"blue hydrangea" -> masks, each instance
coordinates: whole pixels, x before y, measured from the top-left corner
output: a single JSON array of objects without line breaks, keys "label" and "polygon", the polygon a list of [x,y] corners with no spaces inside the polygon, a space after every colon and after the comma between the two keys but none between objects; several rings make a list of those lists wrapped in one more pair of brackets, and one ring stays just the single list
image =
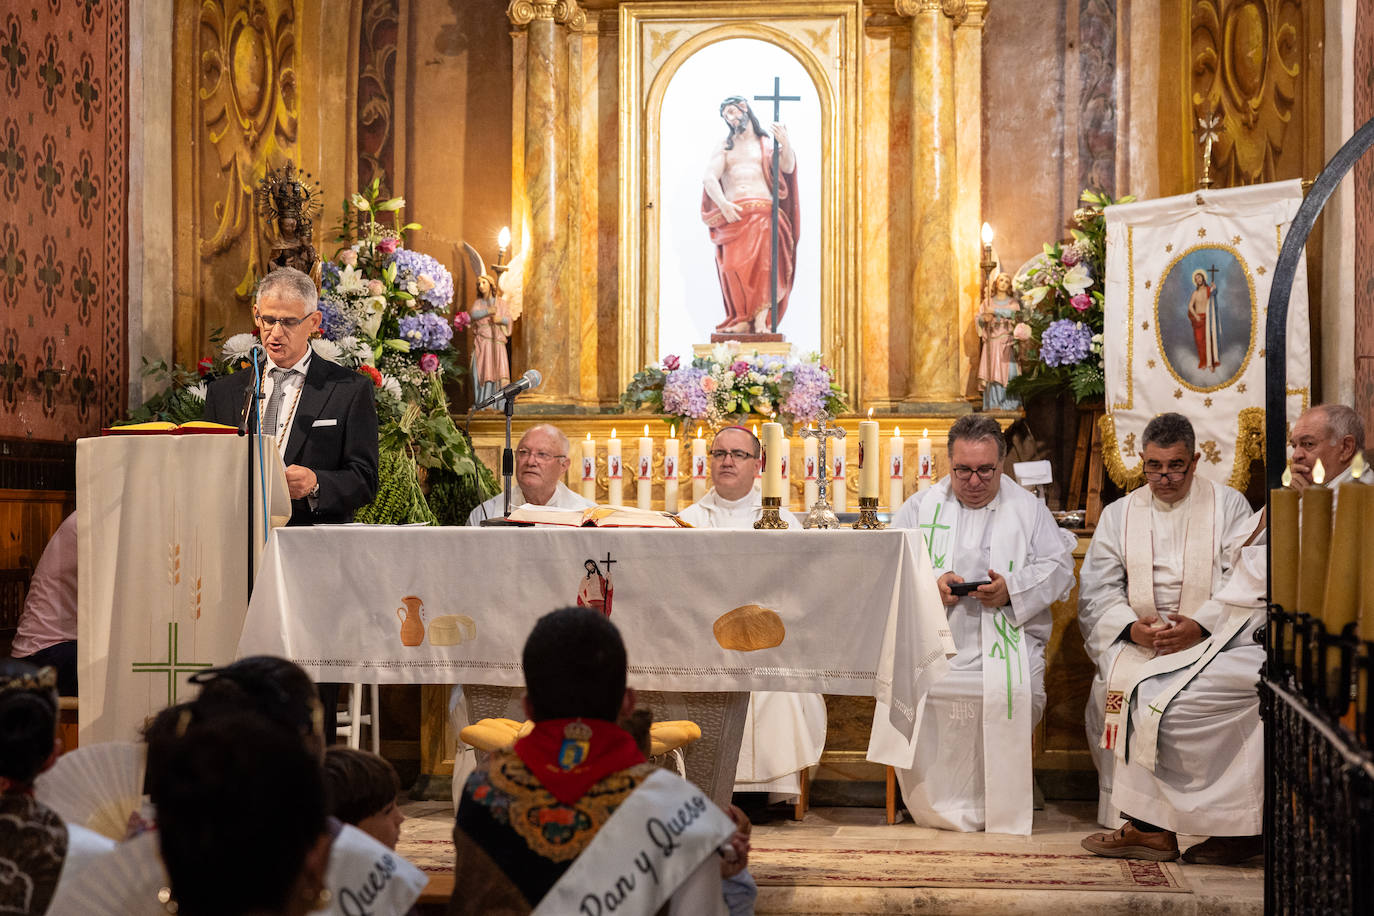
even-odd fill
[{"label": "blue hydrangea", "polygon": [[426,274],[435,284],[433,288],[419,295],[419,299],[429,307],[435,309],[445,310],[452,300],[454,292],[453,280],[449,271],[433,257],[417,251],[399,248],[392,254],[392,261],[397,267],[396,285],[403,288],[412,282],[417,282],[421,273]]},{"label": "blue hydrangea", "polygon": [[399,326],[400,337],[410,343],[412,351],[421,350],[442,350],[448,347],[452,337],[453,330],[449,323],[443,316],[430,312],[421,312],[401,319]]},{"label": "blue hydrangea", "polygon": [[340,272],[340,268],[335,262],[327,261],[322,261],[321,268],[321,283],[323,291],[331,291],[337,288]]},{"label": "blue hydrangea", "polygon": [[831,388],[831,379],[828,373],[817,364],[809,363],[799,363],[793,367],[791,373],[790,387],[783,401],[782,412],[803,423],[808,422],[820,416],[825,410]]},{"label": "blue hydrangea", "polygon": [[1082,322],[1076,322],[1069,319],[1061,319],[1051,323],[1043,332],[1040,343],[1040,356],[1046,366],[1053,367],[1075,365],[1083,361],[1090,354],[1092,339],[1092,330]]},{"label": "blue hydrangea", "polygon": [[350,311],[343,302],[324,292],[319,299],[318,308],[322,318],[320,332],[323,337],[334,341],[357,333],[357,327],[351,316]]},{"label": "blue hydrangea", "polygon": [[702,381],[707,375],[706,370],[695,368],[682,368],[666,374],[664,379],[662,399],[664,412],[668,414],[698,418],[706,417],[709,407],[708,397],[702,386]]}]

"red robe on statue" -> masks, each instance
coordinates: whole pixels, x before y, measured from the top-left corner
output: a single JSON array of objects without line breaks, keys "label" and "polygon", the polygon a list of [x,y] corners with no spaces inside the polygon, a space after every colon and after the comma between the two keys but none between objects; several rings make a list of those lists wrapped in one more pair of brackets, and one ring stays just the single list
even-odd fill
[{"label": "red robe on statue", "polygon": [[[716,249],[715,255],[726,314],[716,330],[721,331],[743,322],[752,322],[758,313],[771,308],[771,198],[732,200],[742,210],[740,220],[728,223],[713,202],[703,191],[701,213]],[[779,191],[778,232],[778,322],[784,315],[795,271],[796,242],[799,235],[799,209],[795,168],[792,173],[782,172]],[[766,180],[772,184],[772,152],[766,148],[762,137],[757,137]]]}]

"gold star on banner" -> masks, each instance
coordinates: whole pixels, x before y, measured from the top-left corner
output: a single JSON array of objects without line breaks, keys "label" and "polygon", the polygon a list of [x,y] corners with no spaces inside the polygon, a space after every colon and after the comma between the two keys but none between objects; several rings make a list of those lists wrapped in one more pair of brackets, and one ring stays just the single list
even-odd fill
[{"label": "gold star on banner", "polygon": [[1144,283],[1145,290],[1146,289],[1150,289],[1152,285],[1152,281],[1148,280],[1147,279]]},{"label": "gold star on banner", "polygon": [[1143,321],[1141,325],[1142,330],[1149,330],[1149,321]]},{"label": "gold star on banner", "polygon": [[1261,265],[1257,267],[1257,274],[1263,275],[1267,272],[1265,266]]},{"label": "gold star on banner", "polygon": [[1182,389],[1176,389],[1173,395],[1176,399],[1181,399],[1183,395]]},{"label": "gold star on banner", "polygon": [[1156,363],[1154,359],[1147,359],[1147,367],[1153,370],[1156,366]]},{"label": "gold star on banner", "polygon": [[1242,240],[1241,236],[1237,235],[1232,237],[1232,244],[1237,245],[1241,244]]},{"label": "gold star on banner", "polygon": [[1210,408],[1213,403],[1212,397],[1208,397],[1204,399],[1204,406]]},{"label": "gold star on banner", "polygon": [[1167,252],[1172,252],[1174,246],[1170,243],[1165,245],[1165,251]]},{"label": "gold star on banner", "polygon": [[1264,359],[1266,356],[1266,350],[1262,348],[1259,352],[1259,358]]},{"label": "gold star on banner", "polygon": [[1199,228],[1197,231],[1197,236],[1200,238],[1206,238],[1206,232],[1205,228]]},{"label": "gold star on banner", "polygon": [[1237,384],[1237,392],[1242,394],[1246,392],[1246,383],[1242,382]]}]

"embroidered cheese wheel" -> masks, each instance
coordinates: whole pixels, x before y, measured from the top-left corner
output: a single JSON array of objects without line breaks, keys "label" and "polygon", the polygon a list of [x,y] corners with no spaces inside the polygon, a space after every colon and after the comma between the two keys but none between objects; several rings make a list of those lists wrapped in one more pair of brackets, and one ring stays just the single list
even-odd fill
[{"label": "embroidered cheese wheel", "polygon": [[431,623],[429,632],[431,645],[438,646],[446,646],[459,645],[474,638],[476,634],[475,621],[467,615],[447,615],[435,618]]},{"label": "embroidered cheese wheel", "polygon": [[742,651],[752,651],[774,647],[781,644],[785,637],[785,628],[781,618],[775,611],[756,605],[746,605],[731,610],[716,620],[713,626],[713,631],[718,644],[727,649]]}]

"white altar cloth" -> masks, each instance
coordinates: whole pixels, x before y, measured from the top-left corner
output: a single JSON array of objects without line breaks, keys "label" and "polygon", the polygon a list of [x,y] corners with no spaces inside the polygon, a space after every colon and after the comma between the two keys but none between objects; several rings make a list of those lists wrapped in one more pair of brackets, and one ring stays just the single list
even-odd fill
[{"label": "white altar cloth", "polygon": [[[766,690],[878,696],[890,704],[894,726],[909,736],[917,700],[946,669],[955,649],[926,555],[914,533],[898,530],[868,532],[605,529],[583,528],[494,529],[357,526],[277,529],[269,542],[240,640],[239,655],[272,654],[290,658],[321,682],[523,685],[520,650],[536,618],[555,608],[574,604],[593,559],[604,576],[609,557],[610,615],[627,645],[630,685],[643,690],[716,692]],[[746,651],[722,647],[712,632],[717,618],[746,604],[775,611],[785,630],[780,645]]]}]

